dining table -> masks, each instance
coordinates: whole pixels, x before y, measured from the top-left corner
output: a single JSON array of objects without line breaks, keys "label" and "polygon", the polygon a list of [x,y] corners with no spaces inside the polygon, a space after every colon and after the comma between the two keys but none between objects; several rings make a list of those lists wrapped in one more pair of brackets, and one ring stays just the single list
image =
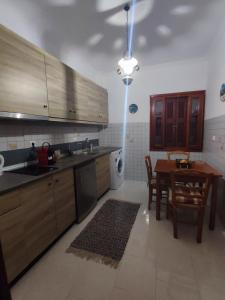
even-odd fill
[{"label": "dining table", "polygon": [[[206,162],[202,161],[193,161],[190,170],[196,171],[203,172],[212,176],[212,183],[211,181],[212,190],[210,200],[210,206],[209,227],[210,230],[214,230],[215,226],[217,203],[218,182],[219,178],[223,176],[220,172]],[[156,163],[154,170],[156,174],[156,219],[160,221],[161,207],[161,197],[160,186],[162,181],[167,183],[169,186],[170,182],[170,176],[171,172],[178,170],[176,160],[159,159]]]}]

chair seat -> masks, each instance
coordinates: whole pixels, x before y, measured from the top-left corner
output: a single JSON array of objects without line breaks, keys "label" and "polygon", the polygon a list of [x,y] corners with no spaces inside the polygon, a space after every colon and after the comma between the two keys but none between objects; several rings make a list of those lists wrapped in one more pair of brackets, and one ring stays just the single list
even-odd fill
[{"label": "chair seat", "polygon": [[202,199],[197,197],[202,197],[201,192],[196,189],[195,191],[190,191],[184,186],[185,187],[180,187],[176,188],[176,199],[172,199],[172,191],[173,190],[169,189],[169,201],[170,203],[174,202],[178,204],[184,204],[199,205],[202,203]]}]

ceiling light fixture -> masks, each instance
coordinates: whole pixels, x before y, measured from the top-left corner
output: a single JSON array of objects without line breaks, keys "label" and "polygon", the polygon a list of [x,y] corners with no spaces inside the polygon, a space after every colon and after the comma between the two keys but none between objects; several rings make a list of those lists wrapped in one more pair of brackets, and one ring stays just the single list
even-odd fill
[{"label": "ceiling light fixture", "polygon": [[[131,40],[129,42],[129,23],[128,14],[130,9],[130,5],[128,4],[127,3],[124,7],[124,11],[126,12],[127,18],[127,26],[126,30],[127,40],[127,47],[126,52],[123,58],[120,59],[118,63],[117,72],[120,75],[122,75],[122,79],[125,85],[129,85],[132,83],[133,79],[132,75],[133,75],[134,72],[140,70],[137,59],[132,56],[132,51]],[[132,40],[132,36],[130,36],[130,40],[131,38]],[[133,26],[133,24],[130,25]]]}]

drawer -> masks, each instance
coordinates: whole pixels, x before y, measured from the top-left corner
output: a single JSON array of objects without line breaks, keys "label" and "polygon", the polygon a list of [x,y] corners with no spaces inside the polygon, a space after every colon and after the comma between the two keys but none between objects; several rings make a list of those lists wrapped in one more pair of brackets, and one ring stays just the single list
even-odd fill
[{"label": "drawer", "polygon": [[0,195],[0,215],[2,215],[14,209],[18,208],[21,204],[20,189],[18,189],[12,192],[7,193],[3,195]]}]

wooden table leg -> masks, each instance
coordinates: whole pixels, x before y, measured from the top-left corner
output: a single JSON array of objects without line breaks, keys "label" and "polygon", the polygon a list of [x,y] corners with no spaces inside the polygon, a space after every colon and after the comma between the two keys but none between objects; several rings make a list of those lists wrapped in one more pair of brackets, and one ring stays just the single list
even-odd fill
[{"label": "wooden table leg", "polygon": [[217,200],[218,184],[218,178],[216,177],[213,178],[212,187],[211,203],[210,206],[210,215],[209,228],[210,230],[214,230],[215,226],[216,212],[217,204]]},{"label": "wooden table leg", "polygon": [[161,200],[160,184],[160,175],[161,174],[157,173],[156,178],[156,220],[160,220],[160,216]]},{"label": "wooden table leg", "polygon": [[3,300],[12,300],[10,293],[10,290],[7,281],[6,273],[5,268],[3,257],[1,246],[1,242],[0,244],[0,299]]}]

